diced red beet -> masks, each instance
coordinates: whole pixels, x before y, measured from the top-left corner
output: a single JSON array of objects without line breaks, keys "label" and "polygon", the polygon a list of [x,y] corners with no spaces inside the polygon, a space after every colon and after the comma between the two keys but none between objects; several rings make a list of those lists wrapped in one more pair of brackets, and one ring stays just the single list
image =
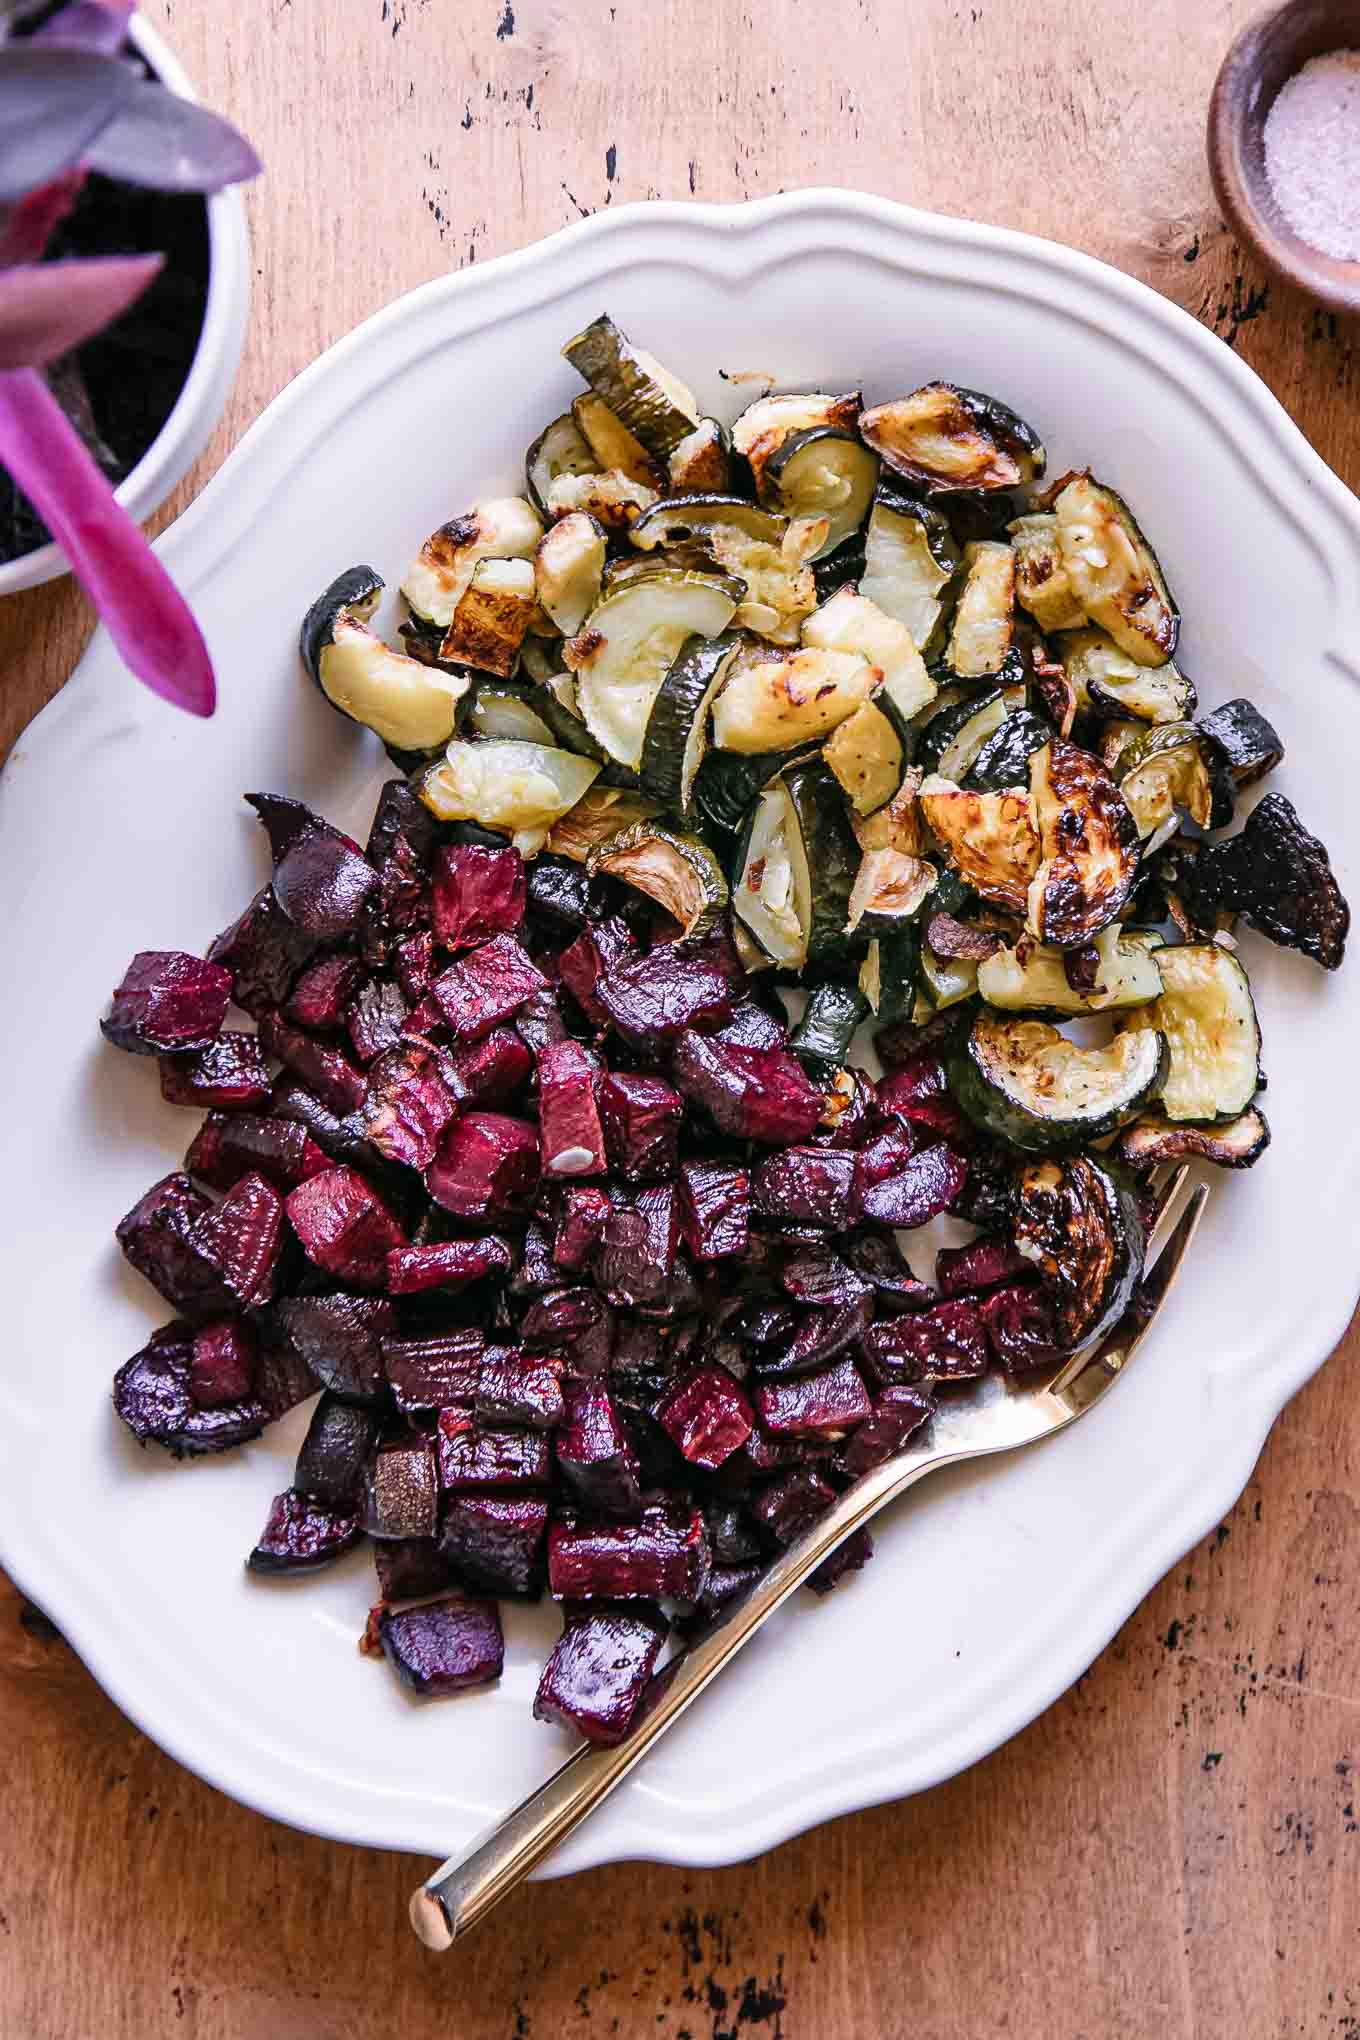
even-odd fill
[{"label": "diced red beet", "polygon": [[754,1426],[751,1406],[737,1382],[720,1367],[706,1365],[695,1370],[667,1391],[655,1408],[656,1419],[689,1463],[712,1471],[744,1444]]},{"label": "diced red beet", "polygon": [[431,909],[434,938],[444,947],[454,951],[475,946],[498,935],[513,933],[523,921],[526,901],[525,863],[515,848],[493,849],[467,844],[446,844],[437,851],[433,871]]},{"label": "diced red beet", "polygon": [[355,840],[337,829],[299,800],[275,793],[257,792],[244,795],[247,804],[252,807],[268,836],[271,855],[276,865],[299,843],[309,837],[318,835],[329,838],[357,854],[359,847]]},{"label": "diced red beet", "polygon": [[441,1697],[498,1680],[503,1669],[504,1647],[499,1614],[494,1602],[452,1597],[398,1610],[384,1609],[378,1624],[382,1645],[403,1682],[422,1696]]},{"label": "diced red beet", "polygon": [[508,1273],[513,1265],[513,1255],[507,1241],[495,1235],[486,1235],[476,1240],[455,1240],[431,1245],[401,1247],[387,1257],[387,1291],[394,1296],[420,1293],[434,1288],[454,1292],[490,1275]]},{"label": "diced red beet", "polygon": [[366,901],[378,885],[378,874],[359,851],[357,844],[297,802],[276,795],[258,794],[246,796],[268,831],[275,864],[273,886],[279,905],[295,925],[319,940],[333,940],[356,931]]},{"label": "diced red beet", "polygon": [[841,1242],[841,1250],[849,1263],[874,1289],[880,1310],[891,1314],[905,1309],[922,1310],[928,1308],[937,1300],[936,1292],[914,1275],[892,1232],[862,1231]]},{"label": "diced red beet", "polygon": [[679,1626],[687,1638],[700,1634],[725,1607],[743,1597],[762,1576],[764,1567],[757,1563],[748,1562],[737,1564],[715,1564],[710,1570],[702,1593],[691,1614],[683,1618]]},{"label": "diced red beet", "polygon": [[286,1209],[291,1224],[309,1258],[339,1280],[364,1288],[380,1288],[385,1281],[387,1253],[406,1244],[401,1228],[380,1197],[354,1168],[338,1165],[311,1178],[289,1194]]},{"label": "diced red beet", "polygon": [[512,1027],[498,1027],[478,1042],[440,1052],[440,1071],[446,1084],[459,1103],[483,1108],[508,1103],[528,1082],[533,1070],[533,1057],[526,1043]]},{"label": "diced red beet", "polygon": [[903,1172],[922,1144],[914,1127],[904,1120],[895,1120],[865,1141],[854,1157],[853,1201],[855,1209],[861,1208],[865,1196],[880,1183]]},{"label": "diced red beet", "polygon": [[562,1517],[551,1525],[548,1535],[548,1573],[550,1593],[558,1600],[696,1600],[701,1591],[710,1561],[706,1528],[701,1511],[671,1499],[647,1506],[637,1523],[590,1523]]},{"label": "diced red beet", "polygon": [[835,1492],[811,1467],[797,1467],[775,1479],[754,1498],[751,1511],[772,1542],[782,1547],[794,1542],[835,1500]]},{"label": "diced red beet", "polygon": [[372,1546],[380,1593],[384,1601],[411,1599],[439,1594],[457,1584],[452,1566],[434,1537],[404,1539],[377,1539]]},{"label": "diced red beet", "polygon": [[219,1033],[232,993],[231,973],[221,965],[180,951],[138,951],[112,996],[109,1014],[99,1025],[109,1043],[134,1054],[149,1055],[186,1052],[206,1047]]},{"label": "diced red beet", "polygon": [[884,1388],[876,1400],[871,1415],[851,1433],[835,1459],[836,1471],[853,1480],[895,1455],[912,1435],[934,1414],[936,1405],[931,1397],[921,1390],[906,1386]]},{"label": "diced red beet", "polygon": [[538,1591],[541,1583],[541,1555],[550,1509],[545,1497],[527,1493],[508,1496],[455,1493],[445,1503],[439,1550],[462,1583],[478,1592],[524,1596]]},{"label": "diced red beet", "polygon": [[264,1049],[283,1063],[333,1111],[342,1117],[358,1110],[364,1101],[367,1086],[365,1076],[339,1049],[318,1040],[274,1015],[266,1015],[260,1022],[260,1041]]},{"label": "diced red beet", "polygon": [[294,1489],[336,1513],[357,1512],[363,1503],[368,1464],[378,1435],[379,1417],[373,1410],[345,1401],[326,1389],[319,1398],[297,1458],[294,1473]]},{"label": "diced red beet", "polygon": [[782,1345],[794,1336],[800,1321],[799,1315],[785,1304],[765,1301],[747,1303],[731,1324],[732,1333],[743,1342],[759,1349]]},{"label": "diced red beet", "polygon": [[805,1436],[773,1433],[758,1421],[743,1449],[722,1470],[722,1478],[744,1477],[748,1472],[757,1476],[810,1463],[830,1462],[836,1453],[837,1437]]},{"label": "diced red beet", "polygon": [[998,1288],[980,1300],[979,1309],[989,1347],[999,1364],[1011,1374],[1054,1362],[1064,1350],[1059,1340],[1051,1296],[1039,1285],[1024,1283]]},{"label": "diced red beet", "polygon": [[256,1113],[268,1108],[271,1094],[271,1082],[260,1043],[254,1035],[228,1031],[196,1051],[159,1059],[160,1087],[166,1103],[204,1110]]},{"label": "diced red beet", "polygon": [[376,978],[365,982],[358,992],[347,1014],[346,1025],[355,1056],[360,1064],[367,1066],[402,1042],[409,1005],[400,987],[390,979]]},{"label": "diced red beet", "polygon": [[398,981],[410,1005],[415,1006],[425,997],[434,976],[433,939],[430,930],[422,929],[409,936],[398,945],[394,956]]},{"label": "diced red beet", "polygon": [[604,1173],[605,1166],[604,1139],[595,1098],[595,1064],[582,1046],[571,1039],[545,1047],[538,1058],[539,1119],[542,1172],[548,1178],[571,1178]]},{"label": "diced red beet", "polygon": [[434,1538],[438,1525],[438,1478],[434,1438],[424,1434],[383,1445],[372,1460],[366,1524],[369,1534],[377,1538]]},{"label": "diced red beet", "polygon": [[418,1002],[407,1015],[402,1027],[402,1038],[433,1042],[444,1042],[449,1034],[442,1011],[431,990],[427,990]]},{"label": "diced red beet", "polygon": [[321,1384],[278,1320],[276,1304],[260,1313],[256,1319],[259,1338],[257,1373],[257,1393],[270,1421],[276,1420],[316,1393]]},{"label": "diced red beet", "polygon": [[600,1375],[608,1369],[613,1334],[612,1313],[606,1300],[589,1286],[555,1288],[529,1304],[520,1321],[519,1334],[526,1348],[555,1349],[569,1353],[575,1372]]},{"label": "diced red beet", "polygon": [[513,1022],[515,1031],[536,1059],[549,1047],[565,1042],[570,1038],[570,1032],[555,989],[550,987],[530,994],[520,1007]]},{"label": "diced red beet", "polygon": [[276,1310],[277,1319],[320,1383],[346,1399],[363,1403],[382,1399],[387,1381],[381,1342],[396,1324],[393,1306],[381,1297],[337,1295],[297,1296],[281,1301]]},{"label": "diced red beet", "polygon": [[806,1140],[814,1130],[822,1112],[822,1095],[812,1087],[796,1058],[785,1050],[755,1050],[731,1047],[687,1029],[677,1040],[673,1068],[681,1092],[703,1108],[723,1132],[773,1145],[787,1145]]},{"label": "diced red beet", "polygon": [[864,1350],[875,1376],[884,1384],[912,1384],[929,1378],[960,1379],[984,1374],[988,1364],[988,1349],[978,1305],[970,1299],[955,1299],[940,1302],[927,1312],[903,1315],[874,1324],[864,1336]]},{"label": "diced red beet", "polygon": [[839,1071],[826,1095],[827,1109],[832,1116],[820,1126],[814,1138],[818,1146],[834,1149],[862,1147],[877,1116],[875,1086],[863,1071],[856,1069]]},{"label": "diced red beet", "polygon": [[552,1458],[549,1434],[524,1428],[493,1428],[463,1408],[442,1409],[438,1422],[439,1483],[443,1489],[499,1488],[547,1485],[551,1475]]},{"label": "diced red beet", "polygon": [[827,1242],[819,1242],[796,1249],[785,1262],[781,1275],[782,1285],[787,1294],[802,1304],[825,1310],[844,1307],[869,1294],[871,1286],[865,1278],[850,1267]]},{"label": "diced red beet", "polygon": [[116,1371],[113,1384],[113,1400],[116,1413],[140,1443],[156,1442],[178,1457],[221,1451],[258,1435],[264,1427],[268,1411],[254,1394],[235,1403],[204,1409],[195,1404],[189,1387],[193,1360],[193,1327],[178,1319],[158,1329],[143,1348]]},{"label": "diced red beet", "polygon": [[553,1262],[560,1268],[573,1271],[586,1267],[604,1234],[613,1206],[606,1192],[593,1186],[586,1185],[566,1190],[557,1218],[552,1249]]},{"label": "diced red beet", "polygon": [[253,1172],[242,1177],[224,1198],[196,1222],[192,1240],[199,1253],[217,1270],[223,1289],[237,1307],[247,1310],[270,1302],[284,1237],[284,1205],[277,1191],[261,1175]]},{"label": "diced red beet", "polygon": [[678,1136],[685,1103],[673,1086],[658,1077],[612,1071],[604,1077],[600,1090],[599,1104],[610,1165],[627,1181],[661,1181],[675,1174]]},{"label": "diced red beet", "polygon": [[862,1570],[874,1555],[874,1542],[866,1527],[852,1533],[810,1576],[807,1582],[808,1587],[820,1596],[828,1594],[850,1573]]},{"label": "diced red beet", "polygon": [[434,1159],[441,1138],[456,1112],[458,1103],[442,1078],[438,1052],[415,1043],[406,1043],[379,1056],[369,1071],[361,1117],[366,1139],[382,1154],[415,1170],[425,1170]]},{"label": "diced red beet", "polygon": [[252,1327],[240,1318],[217,1320],[194,1331],[188,1386],[193,1403],[201,1410],[214,1409],[246,1400],[253,1393],[257,1362],[257,1345]]},{"label": "diced red beet", "polygon": [[750,1177],[745,1169],[735,1164],[708,1160],[687,1162],[680,1168],[679,1203],[680,1228],[686,1245],[697,1260],[712,1261],[744,1253],[748,1241],[750,1209]]},{"label": "diced red beet", "polygon": [[536,1190],[539,1179],[539,1150],[537,1129],[529,1122],[496,1112],[476,1111],[466,1113],[449,1127],[426,1174],[427,1189],[437,1203],[461,1218],[473,1221],[523,1209]]},{"label": "diced red beet", "polygon": [[851,1223],[856,1157],[847,1151],[797,1145],[765,1158],[754,1172],[753,1183],[757,1208],[770,1216],[840,1231]]},{"label": "diced red beet", "polygon": [[509,1284],[510,1294],[517,1298],[536,1297],[561,1284],[563,1274],[552,1259],[552,1235],[543,1221],[533,1217],[525,1227],[520,1262]]},{"label": "diced red beet", "polygon": [[588,926],[559,954],[558,965],[562,981],[588,1019],[597,1027],[607,1026],[610,1015],[598,995],[598,983],[605,973],[626,963],[636,955],[636,944],[625,923],[616,915],[592,926]]},{"label": "diced red beet", "polygon": [[868,1188],[860,1202],[865,1217],[899,1229],[916,1229],[949,1208],[967,1180],[968,1163],[958,1151],[939,1142],[916,1153],[901,1171]]},{"label": "diced red beet", "polygon": [[261,1538],[245,1561],[250,1571],[267,1572],[314,1570],[332,1562],[359,1541],[363,1534],[359,1511],[333,1511],[290,1488],[274,1498]]},{"label": "diced red beet", "polygon": [[677,1251],[679,1229],[677,1196],[671,1185],[658,1186],[646,1209],[615,1208],[607,1222],[595,1259],[594,1269],[596,1284],[616,1307],[655,1310],[665,1306]]},{"label": "diced red beet", "polygon": [[154,1184],[119,1222],[115,1235],[126,1258],[174,1307],[193,1316],[209,1315],[228,1306],[217,1271],[193,1242],[196,1226],[211,1208],[210,1202],[183,1172],[173,1172]]},{"label": "diced red beet", "polygon": [[298,972],[317,948],[314,940],[295,927],[279,906],[270,885],[257,894],[240,918],[216,939],[209,952],[209,961],[220,964],[231,973],[235,1003],[258,1019],[268,1011],[282,1005]]},{"label": "diced red beet", "polygon": [[775,1049],[783,1047],[787,1040],[787,1029],[768,1009],[752,997],[734,1000],[730,1015],[717,1026],[702,1028],[714,1039],[729,1045],[754,1049]]},{"label": "diced red beet", "polygon": [[386,930],[402,932],[411,929],[428,916],[429,885],[426,873],[437,839],[437,825],[416,792],[405,780],[392,780],[382,788],[365,849],[366,857],[378,873],[379,885],[368,906]]},{"label": "diced red beet", "polygon": [[400,1410],[409,1413],[433,1411],[461,1403],[472,1404],[481,1378],[483,1338],[474,1328],[467,1328],[423,1338],[384,1337],[381,1342],[381,1366]]},{"label": "diced red beet", "polygon": [[873,1313],[871,1297],[861,1295],[836,1308],[810,1310],[804,1313],[793,1336],[786,1344],[761,1348],[755,1356],[756,1371],[763,1376],[784,1378],[808,1374],[823,1367],[840,1354],[858,1345],[870,1324]]},{"label": "diced red beet", "polygon": [[562,1362],[554,1357],[530,1356],[515,1349],[489,1348],[485,1354],[475,1393],[477,1414],[495,1424],[521,1425],[540,1430],[551,1430],[561,1422],[565,1406],[561,1378]]},{"label": "diced red beet", "polygon": [[950,1207],[951,1213],[985,1230],[1005,1230],[1013,1224],[1017,1214],[1018,1196],[1018,1158],[1004,1144],[974,1132],[967,1143],[968,1179]]},{"label": "diced red beet", "polygon": [[705,1517],[715,1562],[723,1564],[742,1564],[759,1559],[762,1549],[753,1522],[742,1499],[716,1496],[705,1502]]},{"label": "diced red beet", "polygon": [[968,1125],[965,1117],[950,1095],[944,1065],[940,1058],[930,1051],[915,1056],[894,1070],[879,1083],[876,1090],[877,1110],[882,1117],[899,1117],[920,1127],[935,1138],[948,1139],[963,1133]]},{"label": "diced red beet", "polygon": [[826,1369],[786,1379],[760,1379],[754,1387],[755,1405],[763,1424],[775,1435],[802,1437],[838,1432],[860,1422],[871,1413],[871,1401],[854,1361],[845,1357]]},{"label": "diced red beet", "polygon": [[1037,1272],[1033,1264],[1024,1258],[1010,1239],[983,1237],[961,1247],[940,1249],[936,1261],[936,1280],[941,1296],[948,1297],[975,1294],[1020,1280],[1033,1281]]},{"label": "diced red beet", "polygon": [[327,1159],[299,1123],[270,1115],[211,1113],[200,1128],[185,1157],[185,1171],[219,1191],[230,1189],[244,1173],[257,1172],[281,1191],[289,1189],[328,1166]]},{"label": "diced red beet", "polygon": [[341,1028],[350,1004],[364,980],[363,968],[357,958],[344,953],[327,954],[306,967],[298,977],[281,1009],[286,1020],[310,1031],[332,1031]]},{"label": "diced red beet", "polygon": [[592,1744],[611,1746],[623,1741],[641,1705],[646,1688],[668,1634],[669,1624],[660,1611],[634,1603],[616,1608],[594,1604],[587,1608],[565,1610],[563,1631],[544,1666],[534,1702],[534,1718],[574,1730]]},{"label": "diced red beet", "polygon": [[595,982],[595,998],[616,1030],[629,1042],[650,1049],[701,1023],[720,1021],[730,1016],[732,1005],[731,988],[725,976],[701,957],[661,943],[641,956],[617,964]]},{"label": "diced red beet", "polygon": [[432,982],[431,992],[453,1037],[462,1042],[479,1040],[503,1022],[511,1019],[532,993],[545,987],[548,981],[512,934],[495,937],[459,959]]},{"label": "diced red beet", "polygon": [[587,1508],[608,1516],[635,1516],[640,1510],[641,1494],[637,1462],[624,1433],[608,1389],[597,1379],[572,1378],[563,1383],[564,1411],[562,1422],[554,1437],[556,1461],[568,1485]]}]

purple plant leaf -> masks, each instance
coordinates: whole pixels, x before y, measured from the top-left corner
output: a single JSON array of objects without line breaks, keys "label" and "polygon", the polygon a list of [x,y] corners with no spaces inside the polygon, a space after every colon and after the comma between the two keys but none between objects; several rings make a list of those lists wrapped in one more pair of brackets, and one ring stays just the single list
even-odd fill
[{"label": "purple plant leaf", "polygon": [[64,172],[58,177],[24,195],[13,207],[0,211],[0,268],[39,260],[53,231],[71,211],[85,181],[85,171],[77,167]]},{"label": "purple plant leaf", "polygon": [[0,203],[14,203],[33,187],[46,183],[80,160],[120,108],[132,99],[141,80],[119,59],[76,51],[8,45],[0,53]]},{"label": "purple plant leaf", "polygon": [[210,716],[215,708],[215,681],[207,648],[190,610],[135,524],[115,501],[113,493],[36,369],[23,369],[0,374],[0,460],[49,526],[132,672],[161,697],[195,715]]},{"label": "purple plant leaf", "polygon": [[30,43],[48,48],[77,49],[97,54],[116,56],[122,49],[132,11],[132,0],[68,0],[68,4],[32,34]]},{"label": "purple plant leaf", "polygon": [[209,192],[256,176],[263,166],[249,142],[225,119],[153,82],[136,80],[132,93],[84,152],[89,167],[137,186],[178,193]]},{"label": "purple plant leaf", "polygon": [[0,372],[46,363],[72,350],[120,315],[143,291],[162,267],[162,257],[153,255],[35,263],[0,270]]}]

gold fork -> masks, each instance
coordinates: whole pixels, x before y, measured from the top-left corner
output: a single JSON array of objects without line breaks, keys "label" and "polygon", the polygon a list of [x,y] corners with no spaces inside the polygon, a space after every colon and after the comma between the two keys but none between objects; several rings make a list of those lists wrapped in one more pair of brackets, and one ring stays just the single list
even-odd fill
[{"label": "gold fork", "polygon": [[1208,1189],[1195,1187],[1175,1217],[1188,1171],[1184,1165],[1173,1172],[1157,1196],[1145,1272],[1129,1306],[1113,1330],[1041,1382],[1014,1383],[991,1374],[947,1394],[921,1439],[858,1479],[819,1520],[778,1556],[744,1598],[722,1610],[702,1636],[666,1665],[653,1682],[645,1713],[623,1741],[615,1747],[581,1746],[547,1781],[459,1855],[448,1859],[411,1897],[410,1918],[417,1935],[432,1949],[446,1950],[524,1879],[617,1785],[771,1615],[850,1534],[931,1471],[970,1459],[1021,1448],[1068,1426],[1098,1402],[1128,1363],[1166,1298],[1202,1215]]}]

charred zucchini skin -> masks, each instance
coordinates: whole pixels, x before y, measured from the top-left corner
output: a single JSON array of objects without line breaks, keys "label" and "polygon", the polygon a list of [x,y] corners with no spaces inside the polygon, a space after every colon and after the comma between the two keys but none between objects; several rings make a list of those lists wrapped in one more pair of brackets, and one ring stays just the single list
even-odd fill
[{"label": "charred zucchini skin", "polygon": [[1118,1130],[1160,1095],[1169,1067],[1169,1048],[1164,1036],[1160,1037],[1160,1054],[1148,1080],[1107,1110],[1076,1113],[1066,1118],[1038,1118],[999,1086],[989,1073],[977,1034],[980,1021],[1014,1023],[1034,1016],[1002,1014],[984,1007],[976,1014],[966,1033],[953,1044],[947,1065],[950,1088],[957,1101],[976,1125],[1023,1151],[1042,1154],[1059,1153]]},{"label": "charred zucchini skin", "polygon": [[[961,700],[939,709],[918,733],[915,761],[927,775],[940,771],[942,758],[972,721],[1001,700],[1002,689],[985,683],[982,687]],[[997,782],[998,786],[1027,783],[1023,772],[1019,779]]]},{"label": "charred zucchini skin", "polygon": [[866,556],[864,535],[862,531],[851,536],[832,552],[816,559],[813,563],[813,571],[817,602],[821,604],[842,587],[859,581],[865,570]]},{"label": "charred zucchini skin", "polygon": [[1028,783],[1029,757],[1053,738],[1052,726],[1029,710],[1019,709],[1011,712],[992,736],[985,741],[963,783],[968,790],[993,791]]},{"label": "charred zucchini skin", "polygon": [[808,965],[845,955],[848,945],[845,931],[851,890],[858,867],[859,850],[847,820],[844,800],[834,775],[817,759],[788,768],[783,775],[791,797],[812,877],[812,898],[807,958]]},{"label": "charred zucchini skin", "polygon": [[695,780],[696,807],[703,824],[725,836],[740,837],[744,846],[750,827],[755,802],[762,788],[791,762],[788,752],[749,754],[711,750],[705,756]]},{"label": "charred zucchini skin", "polygon": [[698,633],[686,640],[670,667],[653,704],[645,731],[638,777],[643,793],[689,821],[695,812],[694,776],[688,767],[694,745],[705,755],[705,731],[712,697],[723,678],[728,663],[742,641],[739,633],[728,631],[708,640]]},{"label": "charred zucchini skin", "polygon": [[1131,1169],[1143,1171],[1188,1157],[1233,1170],[1251,1168],[1270,1145],[1271,1133],[1266,1117],[1254,1105],[1235,1120],[1220,1126],[1208,1127],[1172,1123],[1156,1112],[1124,1130],[1117,1147],[1121,1158]]},{"label": "charred zucchini skin", "polygon": [[827,1081],[846,1062],[855,1030],[869,1012],[868,1002],[855,985],[838,980],[826,979],[810,988],[804,1015],[789,1037],[789,1045],[814,1080]]},{"label": "charred zucchini skin", "polygon": [[907,925],[892,933],[871,938],[870,949],[877,949],[878,973],[878,994],[874,1017],[879,1026],[911,1020],[922,986],[922,931],[919,921]]},{"label": "charred zucchini skin", "polygon": [[1127,1308],[1144,1268],[1145,1238],[1140,1202],[1133,1183],[1121,1167],[1104,1156],[1086,1153],[1031,1163],[1019,1172],[1016,1238],[1023,1251],[1029,1249],[1058,1291],[1057,1325],[1062,1343],[1071,1350],[1085,1345],[1113,1327]]},{"label": "charred zucchini skin", "polygon": [[319,690],[323,692],[320,674],[321,654],[333,643],[336,623],[344,611],[356,609],[363,613],[375,606],[385,587],[384,581],[370,565],[358,565],[337,576],[313,603],[305,614],[300,630],[299,647],[303,664]]},{"label": "charred zucchini skin", "polygon": [[1237,697],[1223,704],[1199,721],[1197,727],[1210,752],[1222,762],[1237,787],[1247,787],[1257,782],[1283,761],[1284,743],[1267,719],[1245,697]]}]

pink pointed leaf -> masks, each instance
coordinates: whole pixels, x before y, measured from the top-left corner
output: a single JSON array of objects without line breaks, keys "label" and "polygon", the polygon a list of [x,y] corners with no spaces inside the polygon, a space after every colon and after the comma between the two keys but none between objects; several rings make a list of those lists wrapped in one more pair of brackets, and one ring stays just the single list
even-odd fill
[{"label": "pink pointed leaf", "polygon": [[67,353],[117,318],[145,289],[162,267],[162,258],[154,255],[33,263],[0,270],[0,371],[41,365]]},{"label": "pink pointed leaf", "polygon": [[171,192],[211,192],[258,175],[262,164],[248,141],[225,119],[151,81],[137,81],[130,96],[88,147],[84,157],[91,168],[138,186]]},{"label": "pink pointed leaf", "polygon": [[124,43],[132,10],[131,0],[69,0],[67,4],[35,31],[29,39],[32,43],[48,48],[77,49],[104,55],[118,55]]},{"label": "pink pointed leaf", "polygon": [[140,80],[121,60],[76,50],[61,50],[9,45],[4,50],[0,70],[0,203],[13,204],[28,191],[76,164],[122,105],[132,99]]}]

